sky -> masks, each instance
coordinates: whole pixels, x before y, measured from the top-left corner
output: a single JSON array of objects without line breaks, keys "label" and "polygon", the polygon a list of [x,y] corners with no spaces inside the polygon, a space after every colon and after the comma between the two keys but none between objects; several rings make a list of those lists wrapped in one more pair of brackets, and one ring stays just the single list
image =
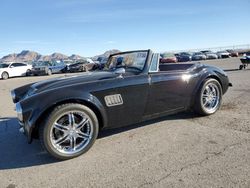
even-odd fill
[{"label": "sky", "polygon": [[138,0],[44,0],[40,1],[32,0],[1,0],[0,5],[0,57],[12,53],[18,53],[24,50],[31,50],[46,55],[58,52],[68,55],[77,54],[84,56],[93,56],[104,52],[110,49],[128,50],[147,49],[152,49],[159,52],[189,49],[246,44],[250,44],[250,25],[249,21],[250,15],[250,0]]}]

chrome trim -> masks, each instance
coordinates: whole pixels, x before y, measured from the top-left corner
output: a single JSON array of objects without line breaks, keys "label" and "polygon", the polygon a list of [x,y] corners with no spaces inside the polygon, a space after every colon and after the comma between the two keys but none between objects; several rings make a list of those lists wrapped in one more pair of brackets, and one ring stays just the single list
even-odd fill
[{"label": "chrome trim", "polygon": [[17,116],[19,120],[19,121],[23,122],[23,113],[22,108],[20,102],[16,103],[16,108]]},{"label": "chrome trim", "polygon": [[24,127],[20,127],[19,130],[20,133],[24,134],[25,132]]},{"label": "chrome trim", "polygon": [[15,94],[14,90],[11,90],[11,96],[14,103],[15,103],[16,98],[16,94]]},{"label": "chrome trim", "polygon": [[117,94],[113,95],[109,95],[104,97],[105,102],[108,107],[117,106],[117,105],[121,105],[123,104],[123,100],[121,95],[120,94]]},{"label": "chrome trim", "polygon": [[[149,70],[149,73],[152,73],[159,72],[159,66],[160,58],[160,54],[158,53],[154,53],[152,56],[151,62]],[[152,70],[152,68],[154,64],[153,65],[154,62],[152,61],[155,61],[156,59],[156,70]]]}]

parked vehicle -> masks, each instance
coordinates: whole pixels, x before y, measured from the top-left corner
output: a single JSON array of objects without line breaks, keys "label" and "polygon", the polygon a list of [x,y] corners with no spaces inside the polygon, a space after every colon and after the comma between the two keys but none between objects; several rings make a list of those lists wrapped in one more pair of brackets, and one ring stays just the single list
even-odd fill
[{"label": "parked vehicle", "polygon": [[180,53],[176,56],[179,63],[180,62],[187,62],[192,60],[192,54],[191,54],[187,52],[182,52]]},{"label": "parked vehicle", "polygon": [[41,75],[50,75],[56,73],[61,73],[64,69],[66,66],[64,62],[56,62],[44,61],[42,62],[38,62],[34,64],[33,63],[33,67],[30,73],[30,75],[36,75],[34,76]]},{"label": "parked vehicle", "polygon": [[247,68],[250,63],[250,52],[246,52],[248,53],[245,53],[241,59],[240,58],[242,65],[239,66],[239,68],[240,70],[245,69]]},{"label": "parked vehicle", "polygon": [[1,78],[5,80],[11,77],[23,76],[27,76],[26,75],[32,68],[32,66],[25,63],[0,63],[0,74]]},{"label": "parked vehicle", "polygon": [[52,79],[45,81],[26,85],[11,91],[12,98],[15,104],[18,118],[21,126],[20,130],[27,135],[29,144],[35,138],[39,138],[41,143],[50,154],[59,159],[64,160],[76,157],[88,151],[94,143],[97,137],[99,130],[125,126],[151,119],[191,109],[202,115],[209,115],[213,114],[220,108],[222,100],[222,96],[228,89],[230,85],[228,77],[224,71],[215,67],[201,64],[191,63],[169,64],[160,64],[160,54],[154,53],[150,50],[141,50],[119,53],[111,55],[104,70],[85,73],[79,76],[67,77]]},{"label": "parked vehicle", "polygon": [[197,52],[193,53],[192,57],[192,61],[195,61],[206,60],[206,55],[201,52]]},{"label": "parked vehicle", "polygon": [[100,66],[98,64],[93,62],[89,62],[86,60],[87,61],[82,61],[74,63],[68,66],[67,67],[67,72],[82,72],[91,71],[96,69]]},{"label": "parked vehicle", "polygon": [[229,58],[230,57],[230,53],[226,51],[219,51],[217,52],[218,58]]},{"label": "parked vehicle", "polygon": [[204,54],[209,53],[214,53],[210,50],[201,50],[203,51],[199,51]]},{"label": "parked vehicle", "polygon": [[210,51],[208,52],[203,53],[206,55],[206,59],[218,59],[218,55],[215,53]]},{"label": "parked vehicle", "polygon": [[161,54],[160,64],[161,63],[177,63],[177,59],[175,55],[176,54],[170,53],[163,53],[165,54]]},{"label": "parked vehicle", "polygon": [[101,70],[104,68],[108,60],[108,57],[100,57],[96,60],[99,62],[98,65],[98,69]]},{"label": "parked vehicle", "polygon": [[226,50],[230,55],[232,57],[238,57],[239,55],[239,53],[237,51],[233,50]]}]

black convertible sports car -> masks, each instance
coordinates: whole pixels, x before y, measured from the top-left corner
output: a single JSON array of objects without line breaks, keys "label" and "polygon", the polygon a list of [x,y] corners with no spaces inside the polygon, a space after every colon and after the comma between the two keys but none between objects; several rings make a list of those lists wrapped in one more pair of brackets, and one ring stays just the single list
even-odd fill
[{"label": "black convertible sports car", "polygon": [[35,138],[39,138],[42,144],[49,153],[55,157],[62,160],[69,159],[81,155],[90,149],[97,137],[99,130],[124,126],[190,109],[202,115],[210,115],[216,112],[220,108],[222,100],[222,96],[227,90],[230,85],[227,75],[221,69],[198,63],[174,64],[159,64],[160,54],[154,53],[150,50],[137,51],[125,52],[111,55],[104,69],[100,71],[83,73],[79,76],[64,77],[31,84],[16,89],[11,92],[14,103],[16,103],[16,109],[19,121],[21,126],[20,130],[27,135],[29,143]]}]

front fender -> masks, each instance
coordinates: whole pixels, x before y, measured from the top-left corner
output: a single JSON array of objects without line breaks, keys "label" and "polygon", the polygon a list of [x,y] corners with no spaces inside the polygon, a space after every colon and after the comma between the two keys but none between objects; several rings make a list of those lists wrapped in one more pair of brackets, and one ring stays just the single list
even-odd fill
[{"label": "front fender", "polygon": [[37,123],[40,118],[49,110],[51,110],[56,106],[64,103],[68,103],[77,102],[85,104],[90,107],[95,108],[91,110],[98,110],[99,114],[101,115],[103,126],[104,128],[107,124],[107,117],[105,109],[103,105],[99,100],[99,99],[90,93],[88,92],[84,92],[76,90],[71,90],[66,92],[60,89],[61,90],[54,90],[40,93],[30,97],[20,102],[21,106],[22,106],[23,112],[24,121],[27,131],[29,142],[31,142],[32,138],[32,133],[35,128],[39,126]]}]

